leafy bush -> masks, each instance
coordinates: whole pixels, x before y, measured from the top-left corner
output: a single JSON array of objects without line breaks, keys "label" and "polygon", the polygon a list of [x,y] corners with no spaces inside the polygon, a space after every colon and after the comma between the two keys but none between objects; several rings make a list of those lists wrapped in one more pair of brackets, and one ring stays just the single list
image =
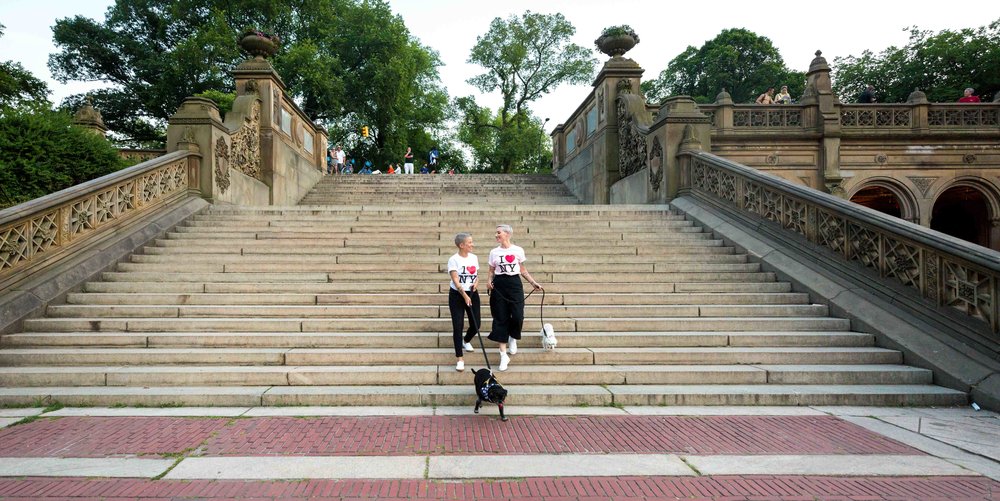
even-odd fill
[{"label": "leafy bush", "polygon": [[115,148],[99,135],[72,124],[72,119],[68,114],[41,107],[29,108],[0,108],[0,207],[11,206],[67,188],[121,169],[124,165]]},{"label": "leafy bush", "polygon": [[231,111],[234,102],[236,98],[236,92],[224,92],[212,89],[200,93],[196,93],[195,96],[210,99],[218,106],[220,114],[224,120],[225,118],[225,114]]}]

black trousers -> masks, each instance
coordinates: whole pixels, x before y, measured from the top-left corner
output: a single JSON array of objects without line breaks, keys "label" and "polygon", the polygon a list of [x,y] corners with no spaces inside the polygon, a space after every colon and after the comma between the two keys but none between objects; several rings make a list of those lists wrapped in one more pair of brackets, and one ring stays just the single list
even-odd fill
[{"label": "black trousers", "polygon": [[[453,329],[453,340],[456,357],[462,357],[464,352],[462,344],[472,341],[476,334],[476,328],[481,326],[480,306],[480,300],[478,292],[470,291],[466,293],[472,301],[472,306],[468,307],[465,303],[460,293],[453,289],[449,288],[449,309],[451,314]],[[464,320],[467,311],[471,314],[469,329],[463,338],[462,332],[464,327]]]},{"label": "black trousers", "polygon": [[489,339],[499,343],[507,343],[511,337],[520,341],[524,318],[524,292],[520,275],[494,275],[494,290],[490,297],[490,308],[493,321]]}]

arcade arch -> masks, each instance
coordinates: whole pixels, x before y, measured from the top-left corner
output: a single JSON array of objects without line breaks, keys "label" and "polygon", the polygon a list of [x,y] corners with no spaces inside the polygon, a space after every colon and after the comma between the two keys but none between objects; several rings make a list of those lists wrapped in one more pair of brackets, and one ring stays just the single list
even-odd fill
[{"label": "arcade arch", "polygon": [[995,250],[1000,250],[1000,230],[993,223],[1000,213],[1000,199],[997,195],[996,190],[976,179],[959,179],[940,192],[934,201],[930,223],[931,229]]},{"label": "arcade arch", "polygon": [[889,215],[913,222],[919,222],[919,216],[915,199],[907,189],[893,180],[883,179],[870,179],[860,185],[850,197],[851,201]]}]

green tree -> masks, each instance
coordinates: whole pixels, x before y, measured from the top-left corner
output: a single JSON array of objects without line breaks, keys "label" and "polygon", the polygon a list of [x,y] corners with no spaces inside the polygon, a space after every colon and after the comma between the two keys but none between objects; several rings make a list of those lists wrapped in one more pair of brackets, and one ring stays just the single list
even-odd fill
[{"label": "green tree", "polygon": [[[17,106],[29,102],[47,102],[48,88],[44,82],[36,78],[18,63],[11,61],[1,61],[0,66],[0,107]],[[2,38],[5,26],[0,23],[0,38]]]},{"label": "green tree", "polygon": [[[456,106],[465,118],[458,126],[458,137],[471,151],[473,159],[471,170],[490,172],[539,172],[551,169],[551,148],[550,142],[543,129],[543,123],[526,110],[519,115],[509,117],[510,127],[503,127],[502,109],[494,114],[491,110],[477,105],[472,97],[464,97],[456,100]],[[514,168],[507,168],[508,163],[514,164]]]},{"label": "green tree", "polygon": [[903,47],[892,46],[877,54],[866,50],[859,55],[834,58],[832,75],[835,90],[842,101],[852,103],[868,84],[874,85],[879,102],[904,102],[915,89],[923,90],[931,102],[953,102],[963,95],[963,89],[973,87],[984,101],[991,101],[1000,88],[1000,20],[996,20],[987,26],[957,30],[943,30],[937,33],[909,27],[910,41]]},{"label": "green tree", "polygon": [[459,137],[473,149],[476,160],[475,164],[491,171],[510,172],[517,168],[531,167],[533,158],[537,158],[539,147],[537,121],[531,118],[529,104],[553,90],[557,86],[564,83],[577,84],[591,82],[596,62],[589,49],[569,42],[576,29],[560,14],[545,15],[528,12],[519,17],[513,16],[507,19],[495,18],[485,35],[478,37],[468,61],[484,67],[488,72],[472,77],[468,82],[484,92],[499,91],[503,101],[496,116],[475,104],[471,98],[463,98],[456,103],[462,116]]},{"label": "green tree", "polygon": [[119,157],[116,149],[101,136],[72,124],[72,117],[66,112],[49,110],[47,106],[27,106],[0,110],[0,207],[14,205],[70,187],[115,171],[123,167],[124,163]]},{"label": "green tree", "polygon": [[[164,122],[185,97],[210,91],[229,92],[233,87],[229,71],[243,60],[234,41],[247,27],[280,35],[281,45],[272,63],[300,107],[312,119],[328,127],[333,141],[350,142],[372,158],[408,143],[407,134],[437,120],[445,112],[433,107],[448,104],[437,75],[438,56],[413,40],[401,18],[393,14],[385,0],[175,0],[116,0],[102,22],[80,17],[58,20],[53,33],[60,52],[50,56],[49,65],[57,79],[107,81],[110,86],[94,93],[95,104],[101,111],[108,126],[120,139],[135,142],[164,139]],[[361,142],[356,133],[367,124],[375,135],[371,141]]]},{"label": "green tree", "polygon": [[672,60],[656,79],[642,83],[641,88],[648,101],[657,102],[672,95],[687,95],[701,103],[711,103],[722,90],[726,90],[736,103],[751,102],[770,87],[777,89],[786,84],[790,94],[797,99],[805,88],[805,73],[787,69],[780,54],[769,38],[761,36],[742,28],[725,29],[699,48],[690,46]]}]

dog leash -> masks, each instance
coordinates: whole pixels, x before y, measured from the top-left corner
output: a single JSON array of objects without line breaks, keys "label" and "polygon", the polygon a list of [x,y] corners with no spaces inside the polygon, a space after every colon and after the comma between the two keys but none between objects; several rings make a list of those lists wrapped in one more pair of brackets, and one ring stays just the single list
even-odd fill
[{"label": "dog leash", "polygon": [[[525,301],[537,290],[541,290],[542,295],[540,305],[540,318],[542,326],[544,327],[544,314],[543,310],[545,298],[545,291],[544,287],[539,289],[534,289],[525,296],[523,301]],[[493,293],[497,294],[501,299],[508,302],[508,303],[515,304],[514,301],[509,299],[494,289],[493,291],[488,290],[488,294]]]},{"label": "dog leash", "polygon": [[465,307],[466,312],[468,313],[470,324],[476,331],[476,337],[478,338],[487,368],[488,368],[492,374],[492,368],[488,358],[483,340],[482,341],[481,331],[471,310],[471,306],[466,304]]}]

